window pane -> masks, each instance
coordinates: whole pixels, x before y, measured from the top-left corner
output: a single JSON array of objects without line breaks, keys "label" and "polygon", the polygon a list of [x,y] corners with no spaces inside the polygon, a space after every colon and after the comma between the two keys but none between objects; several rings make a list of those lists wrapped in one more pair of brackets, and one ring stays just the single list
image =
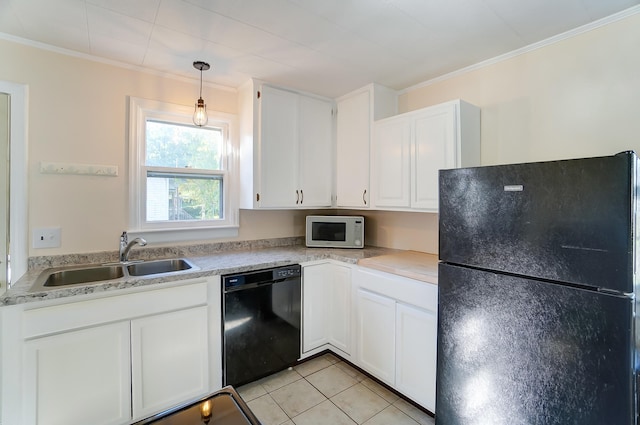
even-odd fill
[{"label": "window pane", "polygon": [[191,168],[213,170],[222,170],[223,131],[219,128],[196,127],[148,120],[146,124],[146,165],[179,168]]},{"label": "window pane", "polygon": [[179,176],[154,172],[149,172],[147,176],[147,205],[146,220],[151,222],[156,221],[182,221],[205,220],[216,220],[223,219],[223,211],[222,176]]}]

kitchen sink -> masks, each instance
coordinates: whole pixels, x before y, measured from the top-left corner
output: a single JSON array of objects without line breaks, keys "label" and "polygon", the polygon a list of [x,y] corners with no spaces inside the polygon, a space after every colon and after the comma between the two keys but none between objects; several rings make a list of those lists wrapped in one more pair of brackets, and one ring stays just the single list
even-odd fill
[{"label": "kitchen sink", "polygon": [[193,267],[190,263],[183,259],[170,259],[166,260],[160,260],[137,263],[126,266],[129,275],[134,276],[143,276],[189,270]]},{"label": "kitchen sink", "polygon": [[124,276],[124,271],[122,267],[114,265],[112,266],[103,266],[83,268],[64,270],[48,273],[47,276],[42,285],[46,287],[53,287],[73,285],[98,281],[117,279]]},{"label": "kitchen sink", "polygon": [[164,260],[156,260],[133,263],[120,263],[97,265],[91,265],[83,267],[78,266],[54,268],[44,270],[38,277],[30,289],[31,292],[52,289],[69,286],[78,285],[111,280],[127,277],[158,277],[163,274],[182,272],[190,270],[198,270],[198,268],[185,259],[166,259]]}]

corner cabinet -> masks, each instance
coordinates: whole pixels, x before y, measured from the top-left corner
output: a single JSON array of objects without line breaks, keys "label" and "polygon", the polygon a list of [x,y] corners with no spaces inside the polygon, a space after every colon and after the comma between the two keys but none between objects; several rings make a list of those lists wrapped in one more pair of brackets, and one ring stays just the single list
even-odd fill
[{"label": "corner cabinet", "polygon": [[373,121],[397,114],[397,92],[376,84],[372,84],[337,99],[336,104],[337,109],[336,132],[336,206],[347,208],[370,208],[370,146]]},{"label": "corner cabinet", "polygon": [[303,265],[303,336],[302,357],[306,357],[328,348],[345,358],[349,359],[352,351],[352,328],[351,324],[352,302],[351,268],[330,262]]},{"label": "corner cabinet", "polygon": [[[178,286],[56,304],[37,308],[29,305],[10,307],[3,314],[2,344],[13,343],[11,356],[2,359],[3,385],[3,422],[30,425],[78,424],[115,425],[130,423],[215,390],[221,386],[220,336],[220,278],[186,280]],[[7,328],[4,320],[12,320],[14,329]]]},{"label": "corner cabinet", "polygon": [[372,186],[373,208],[384,210],[416,210],[430,212],[438,212],[438,170],[480,165],[480,109],[461,100],[457,100],[376,121],[374,125],[374,135],[371,146]]},{"label": "corner cabinet", "polygon": [[355,363],[360,367],[429,410],[435,412],[436,359],[437,347],[437,285],[361,267],[354,269],[353,282],[356,292],[356,348]]},{"label": "corner cabinet", "polygon": [[241,141],[240,145],[241,181],[241,208],[304,208],[327,207],[332,206],[333,182],[333,104],[331,100],[303,94],[293,91],[268,85],[254,80],[240,88]]}]

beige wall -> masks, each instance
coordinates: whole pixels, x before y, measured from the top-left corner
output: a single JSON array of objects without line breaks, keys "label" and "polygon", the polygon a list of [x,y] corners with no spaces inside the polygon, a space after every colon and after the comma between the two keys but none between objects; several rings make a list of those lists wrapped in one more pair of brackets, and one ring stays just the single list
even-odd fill
[{"label": "beige wall", "polygon": [[[59,226],[62,230],[62,246],[57,249],[30,249],[29,255],[33,256],[116,250],[120,231],[127,229],[128,212],[127,115],[128,96],[133,96],[192,106],[198,94],[197,74],[192,83],[87,60],[0,40],[0,79],[29,85],[29,228]],[[254,239],[303,235],[303,221],[299,212],[243,212],[240,216],[241,226],[239,239]],[[116,165],[120,168],[118,177],[107,177],[40,174],[39,167],[40,161]],[[205,86],[203,94],[209,110],[237,113],[237,98],[235,90],[223,90]]]},{"label": "beige wall", "polygon": [[404,112],[457,98],[461,98],[480,107],[482,116],[481,158],[483,165],[569,158],[614,154],[624,150],[640,150],[640,30],[640,13],[627,18],[501,62],[450,78],[440,82],[409,90],[400,97],[399,109]]},{"label": "beige wall", "polygon": [[[29,47],[0,40],[0,80],[29,84],[29,186],[30,227],[62,226],[62,248],[30,251],[30,256],[115,250],[119,233],[127,227],[127,109],[127,95],[191,105],[197,92],[197,84],[104,64]],[[400,96],[399,109],[405,112],[459,97],[482,108],[482,164],[492,164],[612,154],[627,149],[640,150],[640,54],[640,18],[640,14],[486,67],[455,76],[440,82],[410,89]],[[341,211],[366,216],[367,244],[437,253],[437,214],[365,211]],[[304,211],[240,211],[240,240],[304,235]],[[65,176],[39,174],[40,161],[92,163],[118,165],[119,177]],[[237,113],[236,92],[205,87],[204,95],[209,109]]]}]

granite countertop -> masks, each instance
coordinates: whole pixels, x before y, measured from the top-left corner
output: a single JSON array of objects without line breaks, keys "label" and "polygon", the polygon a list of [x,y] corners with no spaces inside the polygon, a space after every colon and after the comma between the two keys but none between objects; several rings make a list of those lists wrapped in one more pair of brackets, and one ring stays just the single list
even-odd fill
[{"label": "granite countertop", "polygon": [[403,251],[398,252],[368,257],[364,257],[358,260],[358,265],[386,272],[429,283],[438,284],[438,256],[416,251]]},{"label": "granite countertop", "polygon": [[[341,249],[311,248],[301,245],[288,246],[225,250],[209,253],[194,254],[192,250],[167,252],[154,258],[185,258],[197,266],[200,270],[175,273],[158,277],[127,277],[106,281],[64,287],[35,292],[30,292],[31,287],[41,272],[47,268],[73,264],[78,265],[103,262],[107,261],[81,261],[87,259],[83,256],[72,257],[78,261],[67,260],[62,265],[46,261],[39,263],[40,267],[33,267],[4,294],[0,298],[0,306],[14,305],[83,295],[100,293],[201,277],[236,273],[246,271],[326,259],[331,259],[355,265],[361,259],[402,252],[396,249],[369,247],[362,249]],[[185,251],[189,255],[183,255]]]}]

